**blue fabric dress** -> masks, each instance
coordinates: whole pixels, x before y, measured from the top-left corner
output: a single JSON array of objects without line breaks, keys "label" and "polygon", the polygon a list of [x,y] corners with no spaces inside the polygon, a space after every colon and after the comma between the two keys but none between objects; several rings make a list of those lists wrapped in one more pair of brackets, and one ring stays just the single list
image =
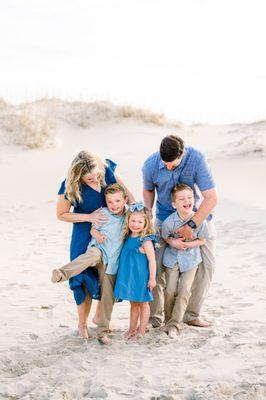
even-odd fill
[{"label": "blue fabric dress", "polygon": [[139,250],[142,246],[144,241],[151,240],[155,247],[156,239],[155,235],[150,235],[142,238],[138,237],[128,237],[125,242],[121,251],[119,262],[119,267],[114,292],[114,297],[118,299],[139,302],[148,302],[153,300],[152,292],[148,289],[147,285],[149,278],[149,266],[147,256]]},{"label": "blue fabric dress", "polygon": [[[97,269],[93,268],[89,268],[79,274],[69,279],[70,289],[73,290],[75,300],[78,305],[82,304],[86,299],[85,285],[92,299],[100,299],[100,289]],[[104,192],[105,188],[101,188],[101,192],[98,192],[85,184],[81,184],[81,194],[83,202],[74,204],[73,212],[76,213],[89,214],[101,207],[106,207]],[[70,259],[71,261],[80,255],[86,252],[89,243],[91,239],[90,229],[91,231],[91,223],[87,222],[80,223],[73,223],[72,234],[70,248]],[[105,176],[105,180],[107,185],[114,183],[116,183],[116,179],[114,175],[116,165],[113,161],[106,159],[107,165]],[[61,185],[58,194],[61,195],[65,193],[65,179]]]}]

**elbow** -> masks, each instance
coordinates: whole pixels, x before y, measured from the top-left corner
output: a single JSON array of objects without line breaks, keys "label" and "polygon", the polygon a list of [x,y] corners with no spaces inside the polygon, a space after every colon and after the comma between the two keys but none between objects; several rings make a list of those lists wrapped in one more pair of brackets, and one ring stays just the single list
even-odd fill
[{"label": "elbow", "polygon": [[57,219],[61,221],[64,221],[64,217],[62,213],[58,213],[57,211],[56,215]]}]

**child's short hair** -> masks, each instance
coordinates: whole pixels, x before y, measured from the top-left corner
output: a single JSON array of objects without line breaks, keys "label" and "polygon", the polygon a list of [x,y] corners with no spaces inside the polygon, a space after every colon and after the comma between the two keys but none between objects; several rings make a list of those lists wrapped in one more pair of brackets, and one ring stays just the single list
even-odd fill
[{"label": "child's short hair", "polygon": [[121,192],[124,198],[128,197],[127,196],[127,193],[125,187],[118,183],[116,183],[109,185],[105,190],[104,195],[105,193],[105,197],[109,194],[114,194],[120,192]]},{"label": "child's short hair", "polygon": [[126,212],[126,216],[125,221],[123,233],[123,240],[130,236],[129,221],[131,215],[135,212],[137,212],[143,215],[145,223],[143,231],[140,235],[141,237],[152,234],[155,234],[156,231],[153,224],[152,219],[150,212],[147,207],[144,206],[142,210],[140,211],[137,210],[132,212],[131,213],[130,209]]},{"label": "child's short hair", "polygon": [[176,195],[177,193],[182,191],[184,190],[188,190],[192,192],[193,194],[193,189],[189,186],[185,184],[181,183],[181,184],[174,186],[171,191],[171,198],[172,202],[174,202],[176,197]]}]

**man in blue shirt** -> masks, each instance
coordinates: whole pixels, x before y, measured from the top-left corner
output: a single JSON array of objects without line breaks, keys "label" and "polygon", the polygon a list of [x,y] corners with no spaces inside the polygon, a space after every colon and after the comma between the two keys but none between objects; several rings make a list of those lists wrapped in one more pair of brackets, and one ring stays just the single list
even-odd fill
[{"label": "man in blue shirt", "polygon": [[[217,196],[214,182],[209,165],[202,153],[192,147],[185,146],[184,141],[179,137],[175,135],[165,136],[161,143],[159,152],[152,154],[145,162],[142,169],[143,177],[143,195],[145,206],[152,210],[156,196],[156,225],[160,232],[164,220],[175,211],[171,203],[171,191],[173,187],[181,183],[188,185],[193,189],[195,200],[195,205],[193,218],[186,222],[178,231],[179,235],[187,239],[193,239],[193,232],[206,218],[208,223],[209,239],[201,248],[202,262],[199,267],[192,288],[192,294],[189,301],[184,319],[185,322],[191,325],[203,327],[210,326],[207,322],[200,319],[200,311],[205,297],[209,288],[214,270],[215,260],[215,237],[216,235],[211,213],[217,202]],[[165,268],[162,263],[162,258],[166,245],[162,238],[160,242],[161,247],[157,254],[157,285],[153,292],[154,300],[151,306],[151,323],[154,327],[159,326],[163,323],[165,277]]]}]

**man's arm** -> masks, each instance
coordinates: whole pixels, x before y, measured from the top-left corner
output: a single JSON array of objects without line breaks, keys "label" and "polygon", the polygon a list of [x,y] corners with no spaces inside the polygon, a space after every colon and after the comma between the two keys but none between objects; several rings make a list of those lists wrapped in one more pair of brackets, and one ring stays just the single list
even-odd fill
[{"label": "man's arm", "polygon": [[149,210],[152,214],[152,209],[154,204],[155,196],[155,190],[148,190],[144,188],[143,189],[143,194],[144,204]]},{"label": "man's arm", "polygon": [[[203,222],[212,211],[216,205],[218,200],[217,195],[216,189],[214,188],[202,192],[203,200],[199,208],[193,216],[192,219],[196,224],[198,226]],[[178,229],[178,233],[183,237],[187,239],[193,239],[193,231],[187,224]]]}]

